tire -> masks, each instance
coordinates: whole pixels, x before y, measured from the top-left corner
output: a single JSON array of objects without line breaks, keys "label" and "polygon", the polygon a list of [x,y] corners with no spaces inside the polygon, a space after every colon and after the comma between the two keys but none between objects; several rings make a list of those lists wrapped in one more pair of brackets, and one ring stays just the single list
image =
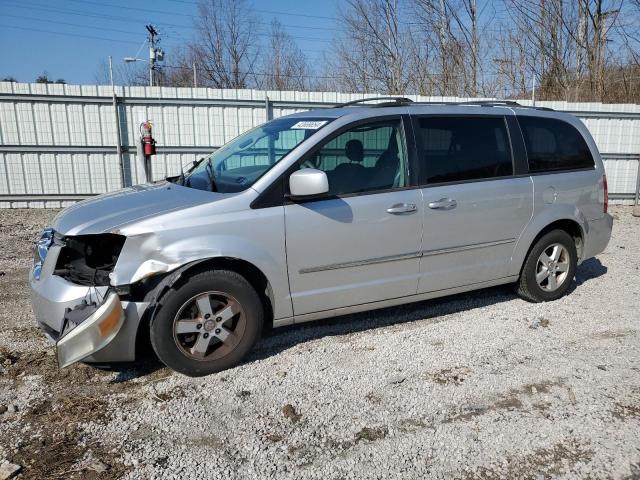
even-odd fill
[{"label": "tire", "polygon": [[236,272],[224,270],[200,271],[185,277],[161,297],[150,325],[150,340],[155,353],[164,364],[175,371],[194,377],[207,375],[236,366],[243,360],[261,336],[263,324],[263,306],[257,293],[248,281]]},{"label": "tire", "polygon": [[[570,287],[576,271],[577,261],[577,254],[574,240],[568,233],[562,230],[552,230],[541,237],[530,250],[523,267],[518,281],[515,286],[517,294],[527,301],[536,303],[556,300],[564,295]],[[552,254],[559,251],[559,259],[553,261]],[[559,249],[555,250],[555,246],[560,246],[565,250]],[[555,275],[555,287],[552,279]],[[544,252],[547,257],[542,257]],[[543,278],[542,282],[537,281]]]}]

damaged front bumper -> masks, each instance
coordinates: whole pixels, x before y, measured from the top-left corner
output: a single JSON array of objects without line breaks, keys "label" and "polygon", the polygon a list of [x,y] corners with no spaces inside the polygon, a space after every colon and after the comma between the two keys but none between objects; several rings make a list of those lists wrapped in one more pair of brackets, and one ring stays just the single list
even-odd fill
[{"label": "damaged front bumper", "polygon": [[[124,312],[120,299],[116,293],[111,292],[100,306],[95,309],[90,309],[93,313],[82,319],[80,323],[69,329],[68,318],[62,335],[56,343],[57,358],[59,367],[63,368],[79,361],[100,350],[109,344],[119,332],[124,322]],[[82,311],[88,309],[87,304],[82,304],[77,311]]]},{"label": "damaged front bumper", "polygon": [[[30,275],[33,311],[38,325],[51,343],[56,345],[60,368],[79,361],[94,363],[106,363],[131,361],[135,359],[136,338],[140,321],[149,303],[122,301],[119,296],[108,287],[90,287],[76,284],[52,273],[61,247],[53,245],[50,249],[36,276],[33,269]],[[91,312],[70,328],[65,317],[86,304],[94,304],[95,308]]]}]

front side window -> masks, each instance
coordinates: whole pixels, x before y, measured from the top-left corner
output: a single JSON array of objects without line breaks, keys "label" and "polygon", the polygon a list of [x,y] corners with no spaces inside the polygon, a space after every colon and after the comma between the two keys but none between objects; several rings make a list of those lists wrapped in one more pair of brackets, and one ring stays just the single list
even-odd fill
[{"label": "front side window", "polygon": [[187,173],[179,177],[178,182],[182,185],[197,189],[230,193],[246,190],[268,170],[302,142],[331,121],[327,118],[297,118],[293,117],[273,120],[248,131],[232,140],[198,163]]},{"label": "front side window", "polygon": [[449,116],[443,117],[430,116],[418,118],[415,123],[418,158],[422,169],[426,171],[426,183],[452,182],[509,176],[513,174],[511,150],[504,119],[500,117],[457,117]]},{"label": "front side window", "polygon": [[332,139],[305,159],[300,168],[313,168],[321,170],[327,174],[329,185],[329,195],[339,195],[384,190],[407,186],[407,167],[406,152],[401,121],[394,119],[354,127]]},{"label": "front side window", "polygon": [[524,138],[530,172],[537,172],[567,170],[583,168],[591,168],[595,165],[590,151],[584,139],[577,129],[568,123],[560,120],[547,118],[523,116],[517,116]]}]

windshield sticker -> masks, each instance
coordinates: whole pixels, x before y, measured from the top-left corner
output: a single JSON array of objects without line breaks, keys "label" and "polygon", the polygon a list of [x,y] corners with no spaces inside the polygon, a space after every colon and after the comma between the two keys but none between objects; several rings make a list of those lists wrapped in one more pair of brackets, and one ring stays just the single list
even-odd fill
[{"label": "windshield sticker", "polygon": [[327,123],[327,121],[300,121],[292,126],[291,129],[317,130],[318,129]]}]

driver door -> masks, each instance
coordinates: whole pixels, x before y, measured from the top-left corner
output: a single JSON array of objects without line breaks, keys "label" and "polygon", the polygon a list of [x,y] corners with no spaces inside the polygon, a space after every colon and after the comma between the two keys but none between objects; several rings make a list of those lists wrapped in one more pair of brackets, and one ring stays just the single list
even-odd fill
[{"label": "driver door", "polygon": [[422,227],[422,198],[420,189],[409,189],[409,172],[403,120],[398,116],[359,124],[334,135],[303,160],[301,168],[315,168],[325,171],[329,180],[329,194],[320,198],[286,203],[285,211],[287,263],[294,315],[303,315],[416,294],[419,271],[419,256]]}]

